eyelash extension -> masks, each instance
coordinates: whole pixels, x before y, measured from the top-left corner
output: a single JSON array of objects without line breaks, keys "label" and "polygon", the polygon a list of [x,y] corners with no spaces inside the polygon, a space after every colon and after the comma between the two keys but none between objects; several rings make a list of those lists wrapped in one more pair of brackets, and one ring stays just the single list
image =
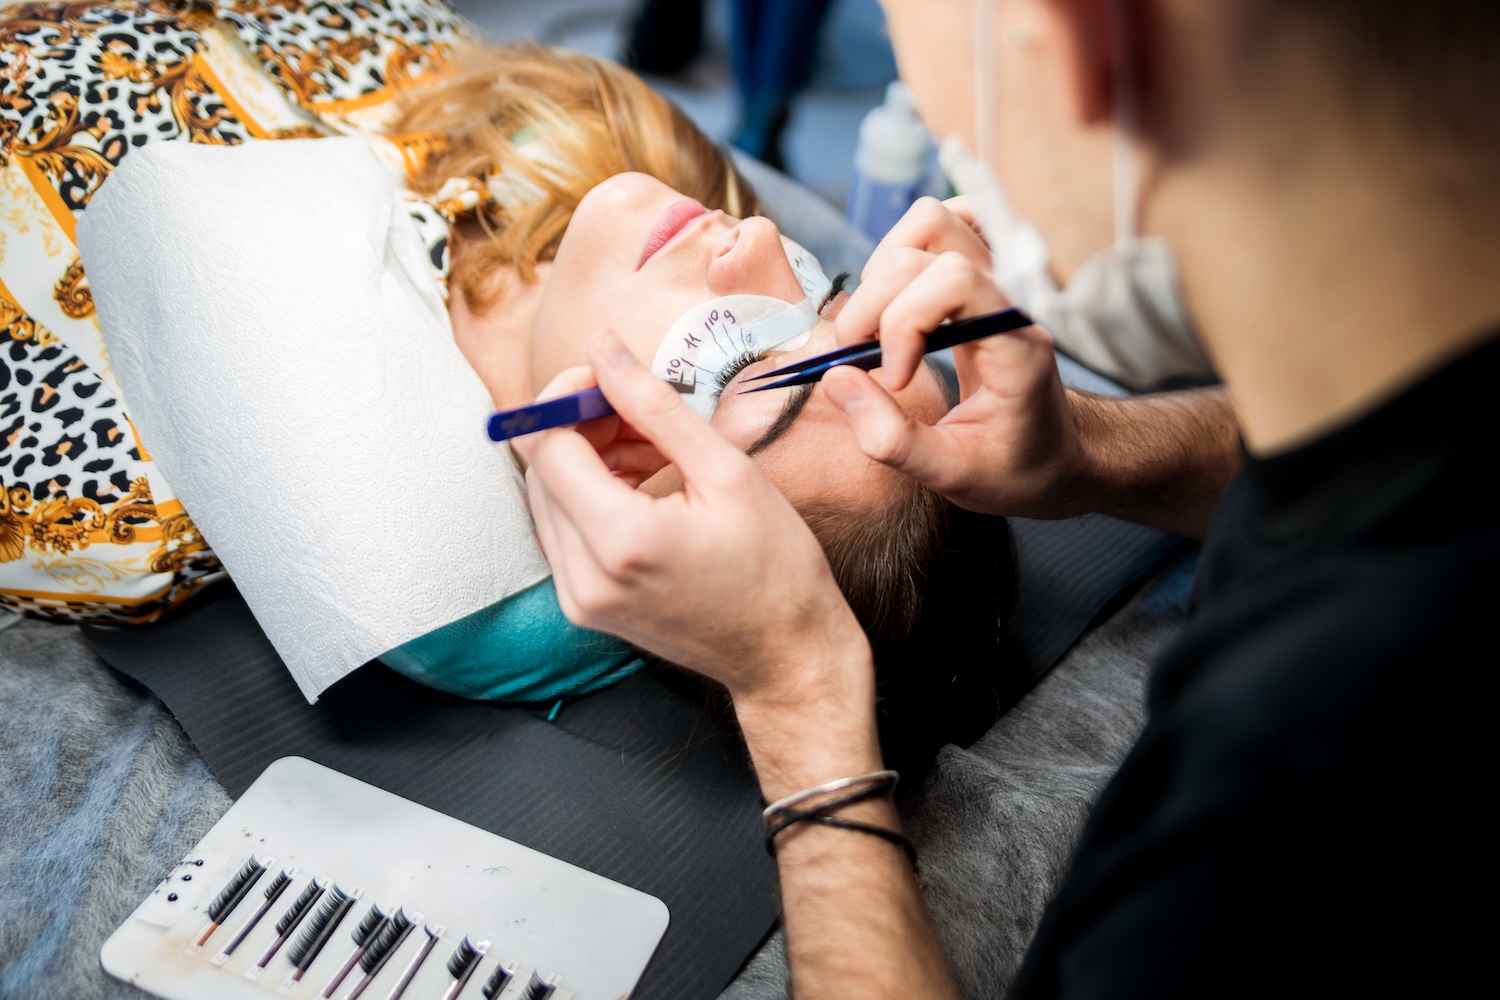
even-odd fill
[{"label": "eyelash extension", "polygon": [[481,962],[490,945],[489,941],[471,942],[470,937],[466,936],[447,963],[447,968],[454,981],[443,994],[442,1000],[454,1000],[464,988],[475,969]]},{"label": "eyelash extension", "polygon": [[741,353],[731,361],[729,365],[716,376],[717,390],[715,394],[715,398],[726,388],[730,381],[748,366],[765,357],[764,353],[747,351]]},{"label": "eyelash extension", "polygon": [[196,942],[196,947],[201,948],[214,931],[218,929],[249,892],[265,871],[267,865],[257,858],[251,857],[213,900],[208,909],[209,923]]},{"label": "eyelash extension", "polygon": [[322,900],[318,908],[307,921],[299,936],[288,950],[288,957],[296,969],[288,982],[299,982],[319,955],[339,925],[355,905],[359,897],[359,891],[347,892],[341,887],[335,884]]},{"label": "eyelash extension", "polygon": [[[769,352],[756,353],[747,351],[740,354],[722,371],[716,376],[717,388],[714,394],[715,400],[726,389],[728,384],[742,371],[750,365],[767,357]],[[847,283],[852,276],[850,272],[840,272],[832,281],[829,291],[819,305],[817,310],[820,315],[837,297],[844,289]]]},{"label": "eyelash extension", "polygon": [[834,301],[845,288],[852,275],[850,271],[837,274],[832,280],[830,289],[818,307],[817,311],[821,315],[825,308]]},{"label": "eyelash extension", "polygon": [[323,998],[331,998],[338,987],[368,949],[369,945],[386,923],[391,919],[389,914],[385,912],[377,900],[355,927],[351,935],[354,942],[354,949],[343,966],[330,981],[319,996]]},{"label": "eyelash extension", "polygon": [[233,953],[268,912],[290,883],[296,869],[281,870],[264,892],[265,901],[218,956],[212,961],[220,965]]},{"label": "eyelash extension", "polygon": [[253,969],[247,971],[247,978],[254,978],[264,969],[286,943],[298,925],[325,893],[327,887],[315,877],[304,889],[276,924],[275,929],[278,936]]}]

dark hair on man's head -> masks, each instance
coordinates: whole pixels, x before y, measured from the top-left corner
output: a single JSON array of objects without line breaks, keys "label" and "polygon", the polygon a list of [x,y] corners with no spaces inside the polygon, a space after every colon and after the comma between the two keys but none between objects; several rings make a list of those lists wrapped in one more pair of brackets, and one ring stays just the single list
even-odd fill
[{"label": "dark hair on man's head", "polygon": [[1236,0],[1246,20],[1235,36],[1258,41],[1245,54],[1248,61],[1265,57],[1259,41],[1274,37],[1284,29],[1311,30],[1331,72],[1338,74],[1340,87],[1358,112],[1372,114],[1425,141],[1449,144],[1491,157],[1500,156],[1500,117],[1495,111],[1496,95],[1500,90],[1500,5],[1496,0]]},{"label": "dark hair on man's head", "polygon": [[801,511],[821,544],[837,582],[869,638],[875,659],[881,743],[887,765],[908,773],[923,771],[943,744],[967,746],[984,733],[1025,688],[1018,661],[1008,653],[1005,626],[1016,595],[1016,569],[1011,532],[1004,518],[967,512],[916,481],[902,478],[882,510],[862,513],[830,505]]}]

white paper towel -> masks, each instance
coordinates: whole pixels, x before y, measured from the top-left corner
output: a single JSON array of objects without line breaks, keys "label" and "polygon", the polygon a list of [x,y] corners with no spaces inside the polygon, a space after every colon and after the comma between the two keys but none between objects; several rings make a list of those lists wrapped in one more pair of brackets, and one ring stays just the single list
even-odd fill
[{"label": "white paper towel", "polygon": [[492,401],[456,346],[420,242],[391,179],[361,139],[255,142],[231,148],[161,142],[130,153],[78,221],[79,245],[126,408],[145,446],[221,559],[309,701],[366,660],[538,582],[549,572],[533,534],[521,476],[507,448],[493,446],[482,432]]}]

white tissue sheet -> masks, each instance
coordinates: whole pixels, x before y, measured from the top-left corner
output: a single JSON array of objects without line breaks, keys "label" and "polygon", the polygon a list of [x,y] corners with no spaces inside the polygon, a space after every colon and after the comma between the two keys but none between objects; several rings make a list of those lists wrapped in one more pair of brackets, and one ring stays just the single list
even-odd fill
[{"label": "white tissue sheet", "polygon": [[224,564],[309,701],[342,677],[377,655],[538,582],[549,572],[535,539],[519,470],[508,450],[488,443],[482,428],[492,406],[488,393],[454,344],[448,316],[392,179],[360,139],[254,142],[233,149],[164,142],[132,152],[96,195],[77,225],[80,249],[125,405],[142,442]]}]

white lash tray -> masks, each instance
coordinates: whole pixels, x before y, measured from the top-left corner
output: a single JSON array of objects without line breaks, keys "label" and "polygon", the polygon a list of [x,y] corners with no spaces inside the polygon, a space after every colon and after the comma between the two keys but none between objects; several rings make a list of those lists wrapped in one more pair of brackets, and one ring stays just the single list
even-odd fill
[{"label": "white lash tray", "polygon": [[[469,825],[300,757],[275,760],[105,943],[100,958],[107,973],[167,1000],[313,1000],[319,998],[370,1000],[623,1000],[633,990],[667,928],[670,913],[659,899]],[[277,929],[316,880],[322,891],[282,935]],[[221,897],[244,884],[237,903]]]}]

